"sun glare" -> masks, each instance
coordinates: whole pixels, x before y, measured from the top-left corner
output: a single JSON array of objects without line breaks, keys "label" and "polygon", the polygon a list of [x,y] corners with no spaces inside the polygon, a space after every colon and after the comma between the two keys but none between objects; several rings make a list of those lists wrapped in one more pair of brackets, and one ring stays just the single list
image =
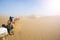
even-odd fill
[{"label": "sun glare", "polygon": [[48,4],[48,8],[55,10],[60,10],[60,0],[51,0]]}]

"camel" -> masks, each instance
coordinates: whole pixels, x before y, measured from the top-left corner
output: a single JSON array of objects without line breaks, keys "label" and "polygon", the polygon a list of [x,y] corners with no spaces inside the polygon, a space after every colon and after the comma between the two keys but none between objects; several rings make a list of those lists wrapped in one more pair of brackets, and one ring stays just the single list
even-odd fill
[{"label": "camel", "polygon": [[[13,27],[9,29],[7,27],[8,31],[9,34],[14,34],[14,28],[16,24],[16,21],[20,19],[18,18],[14,18],[12,22],[11,23],[9,19],[7,23],[9,27]],[[9,32],[10,29],[11,32]]]}]

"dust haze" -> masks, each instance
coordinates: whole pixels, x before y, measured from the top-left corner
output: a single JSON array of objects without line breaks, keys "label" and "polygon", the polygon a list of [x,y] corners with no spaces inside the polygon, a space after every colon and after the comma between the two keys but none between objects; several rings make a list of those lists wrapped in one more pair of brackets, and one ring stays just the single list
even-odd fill
[{"label": "dust haze", "polygon": [[[14,28],[15,30],[15,35],[13,36],[9,36],[8,39],[11,40],[60,40],[60,16],[46,16],[48,17],[45,16],[43,17],[20,17],[19,16],[20,20],[16,21],[16,24]],[[6,16],[0,16],[0,27],[2,23],[3,25],[3,23],[6,24],[8,19],[8,17]]]}]

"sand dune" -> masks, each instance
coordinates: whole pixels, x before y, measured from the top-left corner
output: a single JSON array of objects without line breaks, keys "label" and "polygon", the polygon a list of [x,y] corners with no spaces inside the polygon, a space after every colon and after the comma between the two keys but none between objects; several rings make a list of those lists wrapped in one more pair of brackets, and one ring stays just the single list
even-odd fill
[{"label": "sand dune", "polygon": [[[33,18],[27,18],[29,17],[25,18],[20,18],[20,20],[16,22],[15,29],[15,35],[13,36],[9,36],[8,39],[11,40],[60,40],[60,16],[49,16],[51,17],[47,17]],[[6,23],[8,19],[8,17],[6,17],[0,16],[0,26],[2,23]]]}]

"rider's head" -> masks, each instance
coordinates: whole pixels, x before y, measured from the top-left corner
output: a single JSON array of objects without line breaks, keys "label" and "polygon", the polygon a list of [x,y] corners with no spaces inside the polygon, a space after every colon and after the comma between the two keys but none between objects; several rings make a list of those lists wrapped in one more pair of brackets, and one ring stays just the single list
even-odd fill
[{"label": "rider's head", "polygon": [[5,24],[2,24],[2,27],[5,27]]}]

